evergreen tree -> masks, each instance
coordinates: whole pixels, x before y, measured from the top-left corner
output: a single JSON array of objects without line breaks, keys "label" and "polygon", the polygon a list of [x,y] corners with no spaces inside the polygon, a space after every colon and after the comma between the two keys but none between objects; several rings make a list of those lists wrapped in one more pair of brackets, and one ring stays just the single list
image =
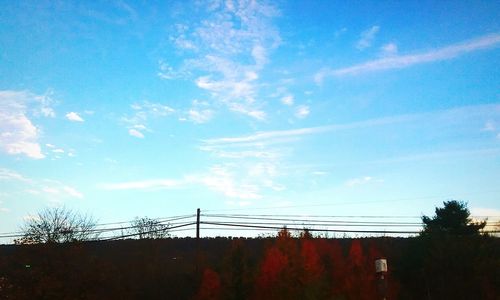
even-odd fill
[{"label": "evergreen tree", "polygon": [[444,208],[435,208],[435,216],[431,218],[426,216],[421,217],[424,225],[423,235],[428,234],[444,234],[467,235],[475,235],[479,234],[479,231],[485,227],[486,223],[485,221],[481,222],[473,222],[470,217],[470,213],[465,202],[453,200],[443,202]]}]

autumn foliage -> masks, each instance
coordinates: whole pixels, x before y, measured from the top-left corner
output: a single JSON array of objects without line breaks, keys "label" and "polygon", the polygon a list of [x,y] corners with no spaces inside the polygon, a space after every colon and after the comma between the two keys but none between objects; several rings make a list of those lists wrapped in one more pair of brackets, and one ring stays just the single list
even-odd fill
[{"label": "autumn foliage", "polygon": [[[500,239],[486,236],[426,236],[411,238],[348,238],[338,239],[315,237],[308,233],[291,234],[288,230],[281,230],[276,236],[250,239],[241,238],[169,239],[123,240],[122,241],[0,246],[0,299],[190,299],[194,300],[287,299],[382,299],[380,292],[385,289],[386,299],[499,299],[500,289]],[[374,261],[382,257],[387,259],[389,268],[383,283],[375,273]]]},{"label": "autumn foliage", "polygon": [[[248,260],[243,259],[242,247],[233,244],[232,249],[228,256],[232,258],[233,265],[225,265],[221,271],[225,274],[221,283],[218,279],[218,275],[210,270],[206,270],[201,281],[197,299],[316,299],[376,299],[379,295],[374,268],[374,260],[383,256],[375,244],[370,244],[366,250],[359,240],[353,240],[345,254],[338,241],[314,238],[309,234],[302,234],[298,237],[293,237],[288,230],[282,229],[273,241],[267,245],[259,261],[254,262],[252,275]],[[393,297],[397,296],[396,289],[392,289],[390,293]],[[242,272],[232,272],[233,267],[238,268]],[[208,291],[209,286],[213,286],[213,292]],[[246,280],[241,277],[242,273],[246,276]],[[233,258],[237,253],[238,259]],[[236,290],[239,286],[240,293]],[[218,298],[221,294],[225,297]]]}]

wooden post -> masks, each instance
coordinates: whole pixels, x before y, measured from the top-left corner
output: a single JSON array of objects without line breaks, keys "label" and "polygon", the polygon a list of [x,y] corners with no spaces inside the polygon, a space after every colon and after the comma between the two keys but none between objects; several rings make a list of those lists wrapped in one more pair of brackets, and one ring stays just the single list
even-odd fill
[{"label": "wooden post", "polygon": [[197,211],[196,229],[196,239],[199,240],[200,236],[200,208],[198,208]]},{"label": "wooden post", "polygon": [[199,273],[200,255],[200,250],[199,252],[200,245],[199,247],[200,231],[200,208],[197,209],[196,229],[196,273]]}]

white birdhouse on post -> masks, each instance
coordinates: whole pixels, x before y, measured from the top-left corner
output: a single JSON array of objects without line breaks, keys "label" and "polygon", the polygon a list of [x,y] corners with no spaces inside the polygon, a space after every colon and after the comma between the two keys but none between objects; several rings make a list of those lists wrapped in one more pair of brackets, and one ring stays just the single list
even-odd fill
[{"label": "white birdhouse on post", "polygon": [[387,261],[384,257],[379,259],[375,260],[375,269],[377,276],[377,285],[379,293],[381,297],[381,299],[386,300],[387,286],[387,280],[386,276],[388,270]]},{"label": "white birdhouse on post", "polygon": [[375,266],[376,272],[377,274],[382,273],[386,273],[387,271],[387,260],[385,259],[377,259],[375,262]]}]

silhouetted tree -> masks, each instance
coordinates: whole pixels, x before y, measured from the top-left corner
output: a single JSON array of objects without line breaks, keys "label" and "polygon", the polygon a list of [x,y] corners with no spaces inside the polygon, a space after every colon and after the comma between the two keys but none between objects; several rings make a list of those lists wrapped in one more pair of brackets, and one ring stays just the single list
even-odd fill
[{"label": "silhouetted tree", "polygon": [[48,208],[42,211],[35,216],[30,218],[20,227],[23,232],[23,236],[14,242],[20,244],[53,243],[60,243],[91,240],[97,238],[98,234],[95,230],[96,225],[96,221],[90,216],[77,213],[63,207],[58,207],[54,208]]},{"label": "silhouetted tree", "polygon": [[486,223],[485,221],[481,222],[473,222],[470,217],[470,213],[465,202],[453,200],[443,202],[444,208],[435,208],[435,216],[431,218],[423,215],[422,219],[424,226],[423,234],[444,233],[448,234],[471,235],[475,235],[479,234],[479,231],[485,227]]},{"label": "silhouetted tree", "polygon": [[159,220],[153,219],[146,217],[142,217],[140,218],[136,217],[131,223],[131,229],[129,230],[130,234],[137,234],[137,238],[142,239],[154,239],[165,238],[170,236],[168,229],[170,227],[168,223],[163,223]]},{"label": "silhouetted tree", "polygon": [[248,263],[248,259],[245,247],[242,240],[233,240],[231,244],[230,249],[224,257],[224,267],[222,275],[222,279],[224,290],[224,299],[233,300],[245,299],[249,295],[253,278]]}]

